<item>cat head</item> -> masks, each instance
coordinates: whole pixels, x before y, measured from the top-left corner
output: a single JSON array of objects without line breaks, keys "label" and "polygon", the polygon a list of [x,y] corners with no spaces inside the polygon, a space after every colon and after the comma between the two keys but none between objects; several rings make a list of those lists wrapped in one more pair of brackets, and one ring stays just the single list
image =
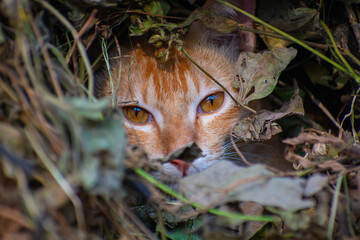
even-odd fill
[{"label": "cat head", "polygon": [[[153,47],[140,40],[134,40],[132,44],[121,48],[121,57],[111,62],[111,69],[113,85],[111,85],[107,71],[97,75],[98,96],[111,96],[112,91],[116,91],[118,96],[117,103],[124,116],[124,126],[128,134],[130,144],[140,145],[148,155],[150,159],[161,158],[189,143],[195,142],[202,151],[202,156],[189,163],[184,163],[182,158],[163,164],[160,172],[154,175],[159,176],[168,176],[179,178],[202,171],[219,160],[225,152],[224,144],[232,129],[240,117],[244,116],[244,110],[235,104],[227,93],[189,60],[182,52],[174,52],[169,61],[162,63],[155,58]],[[232,95],[236,95],[236,90],[230,85],[235,76],[235,66],[240,52],[253,50],[255,43],[255,37],[252,33],[237,31],[225,35],[216,33],[199,22],[194,22],[184,40],[184,48],[195,61],[223,85]],[[233,10],[215,1],[208,1],[203,8],[213,11],[217,14],[233,19],[247,25],[251,25],[252,21]],[[234,1],[240,7],[250,12],[254,12],[254,1]]]}]

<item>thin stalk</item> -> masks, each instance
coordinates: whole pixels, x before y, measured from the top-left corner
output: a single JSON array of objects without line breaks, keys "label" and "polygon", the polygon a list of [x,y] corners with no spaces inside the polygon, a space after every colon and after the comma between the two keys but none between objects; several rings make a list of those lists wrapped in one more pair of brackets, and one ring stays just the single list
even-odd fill
[{"label": "thin stalk", "polygon": [[[353,97],[351,105],[351,109],[350,109],[349,113],[346,114],[343,118],[340,125],[342,128],[344,121],[347,119],[345,118],[351,117],[350,121],[351,121],[352,128],[352,132],[354,140],[358,143],[359,141],[357,134],[357,132],[354,125],[355,118],[354,113],[354,108],[355,102],[357,97],[360,92],[360,87],[356,92],[354,96]],[[339,135],[340,138],[342,135],[342,130]]]}]

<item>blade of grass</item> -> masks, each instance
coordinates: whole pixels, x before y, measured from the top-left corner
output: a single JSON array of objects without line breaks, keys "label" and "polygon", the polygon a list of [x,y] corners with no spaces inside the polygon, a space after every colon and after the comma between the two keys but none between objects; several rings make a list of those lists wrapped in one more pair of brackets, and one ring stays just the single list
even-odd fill
[{"label": "blade of grass", "polygon": [[276,222],[280,220],[276,217],[270,216],[263,216],[247,215],[236,213],[228,212],[213,208],[208,209],[208,208],[197,203],[192,202],[177,192],[171,189],[163,183],[157,180],[152,176],[148,173],[144,171],[140,168],[135,168],[135,172],[142,177],[151,183],[155,185],[164,192],[169,195],[187,204],[189,204],[196,208],[203,209],[201,210],[206,210],[210,213],[220,216],[236,219],[244,220],[249,221],[257,221],[272,222]]}]

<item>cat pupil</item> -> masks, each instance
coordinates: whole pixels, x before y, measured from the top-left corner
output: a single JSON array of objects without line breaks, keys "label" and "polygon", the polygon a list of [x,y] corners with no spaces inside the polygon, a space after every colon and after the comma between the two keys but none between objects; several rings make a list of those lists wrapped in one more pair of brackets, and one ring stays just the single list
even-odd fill
[{"label": "cat pupil", "polygon": [[138,117],[138,113],[142,110],[140,108],[134,107],[135,117]]},{"label": "cat pupil", "polygon": [[213,102],[215,98],[214,96],[209,96],[208,98],[210,101],[211,105],[213,105]]}]

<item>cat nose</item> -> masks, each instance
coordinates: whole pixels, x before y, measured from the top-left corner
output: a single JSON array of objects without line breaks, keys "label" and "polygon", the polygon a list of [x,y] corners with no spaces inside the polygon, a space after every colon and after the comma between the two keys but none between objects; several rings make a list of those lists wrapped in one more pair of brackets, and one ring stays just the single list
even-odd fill
[{"label": "cat nose", "polygon": [[191,142],[196,142],[195,131],[194,133],[193,128],[189,127],[185,127],[185,126],[180,124],[175,126],[171,128],[169,127],[166,132],[162,135],[162,143],[165,155],[167,155]]},{"label": "cat nose", "polygon": [[181,174],[182,172],[182,176],[187,176],[188,169],[190,168],[190,165],[184,161],[179,159],[175,159],[171,161],[171,164],[175,166],[180,172]]}]

